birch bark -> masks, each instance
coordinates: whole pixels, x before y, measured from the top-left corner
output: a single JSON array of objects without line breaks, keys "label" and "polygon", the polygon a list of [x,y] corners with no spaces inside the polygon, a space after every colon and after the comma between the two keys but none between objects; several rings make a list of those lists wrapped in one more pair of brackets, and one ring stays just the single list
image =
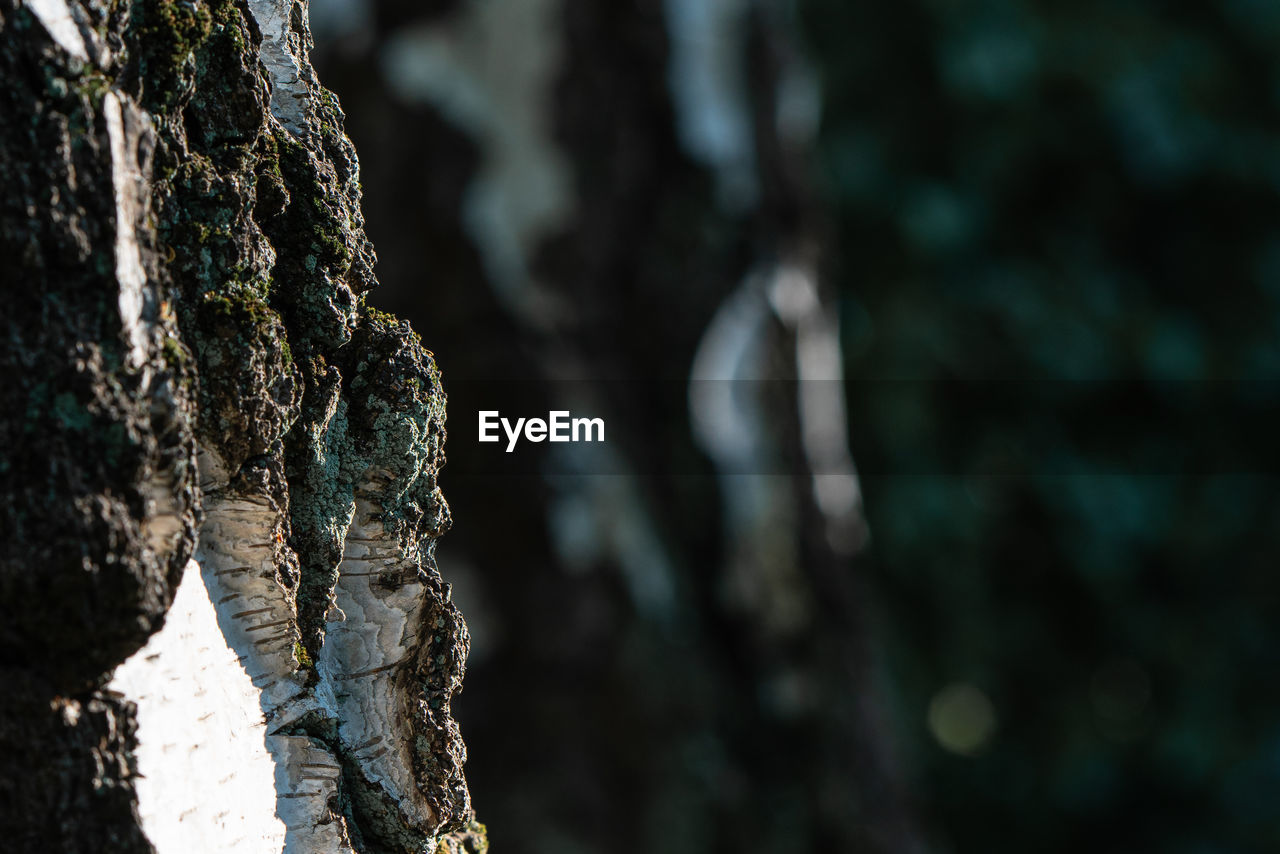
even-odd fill
[{"label": "birch bark", "polygon": [[367,305],[375,256],[362,228],[358,165],[336,99],[315,80],[305,4],[296,0],[0,0],[0,280],[7,286],[0,361],[0,525],[0,680],[0,830],[6,850],[396,852],[484,850],[462,772],[466,749],[449,711],[466,663],[468,633],[434,562],[434,542],[450,521],[436,478],[443,461],[444,398],[434,361],[410,326]]}]

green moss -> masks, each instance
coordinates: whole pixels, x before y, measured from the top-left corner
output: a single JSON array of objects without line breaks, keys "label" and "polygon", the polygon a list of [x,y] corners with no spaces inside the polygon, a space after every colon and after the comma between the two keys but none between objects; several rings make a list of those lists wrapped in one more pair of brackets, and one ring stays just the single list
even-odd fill
[{"label": "green moss", "polygon": [[300,667],[305,668],[313,668],[314,664],[313,660],[305,646],[300,642],[295,641],[293,649],[295,657]]},{"label": "green moss", "polygon": [[341,145],[344,135],[343,123],[345,119],[345,115],[342,110],[335,95],[327,89],[320,87],[319,92],[320,109],[317,116],[322,138],[326,145],[334,146]]},{"label": "green moss", "polygon": [[166,168],[166,157],[159,158],[158,166],[168,191],[161,208],[158,225],[161,239],[172,250],[171,269],[187,291],[196,293],[247,287],[265,295],[268,289],[266,271],[254,265],[254,256],[245,251],[245,233],[251,212],[252,198],[244,176],[227,172],[227,167],[204,155],[191,153],[179,164]]},{"label": "green moss", "polygon": [[287,343],[287,331],[279,314],[264,299],[258,287],[236,283],[220,291],[205,292],[184,321],[184,333],[192,343],[199,363],[200,427],[201,439],[216,450],[233,470],[250,457],[267,453],[297,417],[299,402],[298,371]]},{"label": "green moss", "polygon": [[138,72],[142,85],[144,106],[150,111],[161,111],[174,106],[189,94],[193,65],[191,60],[193,52],[211,33],[212,17],[207,6],[180,0],[143,0],[132,6],[128,31],[129,39],[138,59]]},{"label": "green moss", "polygon": [[246,52],[250,47],[243,37],[243,23],[241,15],[236,3],[231,0],[223,0],[214,4],[211,9],[213,31],[219,33],[226,33],[230,41],[230,45],[236,52]]},{"label": "green moss", "polygon": [[223,319],[240,321],[247,320],[255,326],[275,326],[281,322],[279,316],[255,290],[245,287],[234,287],[223,291],[206,293],[202,296],[201,303],[206,317],[216,320]]},{"label": "green moss", "polygon": [[262,160],[256,170],[259,203],[253,213],[276,249],[276,264],[272,274],[271,297],[273,304],[280,306],[296,335],[291,342],[296,357],[305,362],[315,352],[335,350],[349,343],[356,312],[348,282],[356,255],[355,231],[349,214],[347,193],[332,171],[318,169],[314,154],[291,136],[282,132],[259,141],[257,150]]},{"label": "green moss", "polygon": [[394,315],[367,304],[362,299],[361,308],[361,312],[366,320],[388,327],[396,327],[401,321]]},{"label": "green moss", "polygon": [[179,380],[183,387],[189,391],[194,378],[191,362],[191,354],[176,335],[166,335],[163,340],[162,347],[163,357],[167,366]]},{"label": "green moss", "polygon": [[280,165],[280,157],[279,146],[274,135],[270,133],[264,133],[258,139],[254,152],[256,161],[254,171],[256,182],[256,215],[263,220],[268,220],[278,217],[288,205],[290,197]]},{"label": "green moss", "polygon": [[82,74],[77,80],[74,89],[91,105],[96,106],[101,104],[103,97],[111,89],[111,82],[105,75],[86,69],[86,73]]}]

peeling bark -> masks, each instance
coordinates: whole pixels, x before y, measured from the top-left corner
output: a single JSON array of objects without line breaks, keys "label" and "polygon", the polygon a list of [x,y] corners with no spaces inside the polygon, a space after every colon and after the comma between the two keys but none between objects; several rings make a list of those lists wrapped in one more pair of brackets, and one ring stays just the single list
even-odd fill
[{"label": "peeling bark", "polygon": [[8,692],[0,721],[0,828],[9,850],[395,852],[484,850],[461,769],[466,752],[448,706],[461,685],[468,643],[466,628],[434,563],[434,540],[448,528],[448,509],[435,481],[443,461],[444,396],[433,360],[409,326],[368,306],[375,256],[362,228],[358,166],[336,99],[320,86],[311,67],[305,5],[297,1],[0,0],[0,250],[0,276],[9,287],[0,395],[9,416],[0,427],[0,519],[11,534],[0,548],[0,665]]}]

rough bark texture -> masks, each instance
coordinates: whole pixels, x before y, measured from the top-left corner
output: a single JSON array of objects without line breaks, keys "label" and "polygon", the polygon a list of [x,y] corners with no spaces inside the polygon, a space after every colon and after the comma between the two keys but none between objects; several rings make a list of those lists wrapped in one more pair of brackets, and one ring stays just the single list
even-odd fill
[{"label": "rough bark texture", "polygon": [[[134,786],[152,718],[143,686],[201,662],[172,660],[183,627],[159,628],[183,578],[202,581],[223,636],[256,690],[265,750],[276,767],[274,811],[288,851],[481,851],[487,844],[473,817],[462,769],[465,749],[449,710],[467,657],[468,633],[433,562],[434,541],[450,524],[435,478],[443,462],[444,398],[434,361],[408,325],[367,306],[375,256],[363,232],[357,164],[337,102],[314,78],[304,4],[298,2],[5,0],[0,3],[0,279],[7,285],[0,387],[0,520],[8,534],[0,548],[0,663],[6,688],[0,728],[0,830],[8,850],[147,851],[158,811],[185,809],[175,801],[139,805]],[[236,815],[205,815],[195,802],[184,807],[209,827],[233,831]],[[146,652],[108,686],[113,670],[152,638]],[[227,848],[215,836],[183,850]]]}]

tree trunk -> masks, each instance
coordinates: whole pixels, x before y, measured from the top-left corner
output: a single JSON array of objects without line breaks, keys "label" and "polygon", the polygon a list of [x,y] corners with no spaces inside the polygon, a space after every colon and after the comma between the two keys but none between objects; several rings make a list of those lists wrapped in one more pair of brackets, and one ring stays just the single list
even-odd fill
[{"label": "tree trunk", "polygon": [[435,364],[409,325],[368,306],[374,254],[363,232],[358,168],[336,99],[315,80],[304,4],[293,0],[0,0],[0,278],[6,285],[0,455],[0,589],[4,692],[0,734],[0,837],[9,851],[480,851],[488,844],[472,813],[462,767],[466,753],[449,706],[461,683],[469,636],[434,563],[434,543],[451,518],[435,479],[443,460],[444,398]]}]

